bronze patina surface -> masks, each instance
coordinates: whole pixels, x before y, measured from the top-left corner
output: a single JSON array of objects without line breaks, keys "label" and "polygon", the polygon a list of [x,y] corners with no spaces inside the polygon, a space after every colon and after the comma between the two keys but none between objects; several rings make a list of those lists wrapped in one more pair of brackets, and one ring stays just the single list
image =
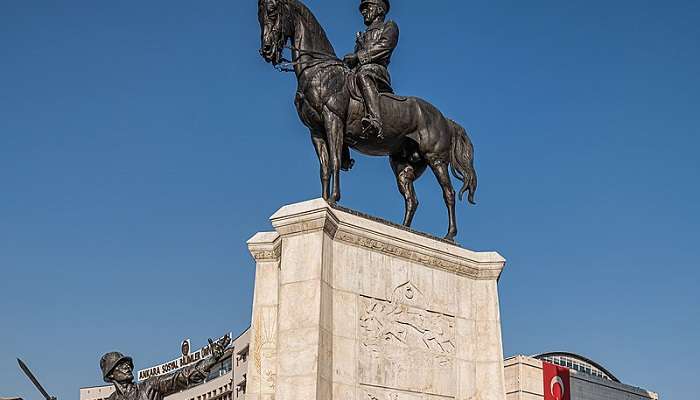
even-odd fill
[{"label": "bronze patina surface", "polygon": [[[390,8],[389,0],[361,0],[360,8],[367,30],[357,34],[354,52],[339,60],[324,30],[311,11],[300,0],[258,0],[258,13],[261,30],[261,56],[279,69],[294,72],[298,82],[295,103],[300,120],[309,130],[319,161],[323,198],[334,204],[341,199],[340,171],[351,169],[354,162],[350,157],[349,148],[371,156],[388,156],[399,189],[405,200],[404,225],[408,227],[412,223],[418,204],[413,184],[429,166],[441,186],[448,213],[449,224],[445,240],[453,241],[457,233],[455,206],[457,193],[461,199],[466,192],[469,203],[473,204],[477,185],[477,177],[473,162],[473,145],[464,128],[446,117],[429,102],[417,97],[403,97],[393,94],[388,67],[399,39],[398,23],[386,18]],[[459,193],[454,190],[449,171],[463,183]],[[291,61],[285,60],[282,55],[285,49],[291,49]]]}]

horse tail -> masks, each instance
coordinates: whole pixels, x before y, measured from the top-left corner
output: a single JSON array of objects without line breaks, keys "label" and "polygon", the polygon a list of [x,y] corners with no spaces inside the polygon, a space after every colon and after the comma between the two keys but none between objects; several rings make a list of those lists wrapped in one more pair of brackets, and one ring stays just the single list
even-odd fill
[{"label": "horse tail", "polygon": [[465,129],[453,120],[449,120],[452,131],[451,160],[451,171],[454,176],[464,183],[459,193],[459,199],[462,200],[465,192],[468,192],[468,202],[475,205],[474,196],[477,189],[477,175],[473,165],[474,157],[473,145]]}]

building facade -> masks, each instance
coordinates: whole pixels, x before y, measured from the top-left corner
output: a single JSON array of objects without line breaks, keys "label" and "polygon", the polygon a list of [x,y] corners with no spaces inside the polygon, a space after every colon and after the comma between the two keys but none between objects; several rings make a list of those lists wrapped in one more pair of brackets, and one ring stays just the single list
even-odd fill
[{"label": "building facade", "polygon": [[[249,335],[250,329],[248,329],[237,338],[232,341],[232,357],[224,360],[214,367],[205,381],[200,384],[165,398],[167,400],[241,400],[245,398]],[[101,386],[80,388],[80,400],[106,400],[115,390],[113,385],[105,385]],[[162,370],[167,363],[160,366],[156,366],[139,371],[138,376],[144,376],[146,372]]]},{"label": "building facade", "polygon": [[[561,392],[565,393],[567,397],[560,398],[575,400],[658,400],[658,394],[641,388],[622,383],[613,374],[596,362],[576,354],[563,352],[540,354],[532,357],[520,355],[508,358],[504,361],[504,369],[507,400],[533,400],[556,399]],[[564,371],[569,378],[563,391],[558,392],[547,393],[552,387],[549,380],[545,379],[544,364],[549,363]]]},{"label": "building facade", "polygon": [[102,386],[97,386],[80,388],[80,400],[106,400],[115,390],[113,385],[100,385]]},{"label": "building facade", "polygon": [[[623,383],[612,373],[598,363],[579,355],[563,352],[555,352],[529,356],[519,355],[505,359],[504,364],[506,400],[551,400],[552,396],[545,396],[544,363],[552,364],[565,369],[569,377],[566,390],[570,393],[563,399],[576,400],[659,400],[658,394],[651,391]],[[245,400],[250,337],[250,328],[232,341],[233,352],[231,358],[223,361],[213,369],[205,382],[181,392],[168,396],[164,400]],[[80,389],[80,400],[106,400],[115,389],[111,384],[104,386],[86,387]]]}]

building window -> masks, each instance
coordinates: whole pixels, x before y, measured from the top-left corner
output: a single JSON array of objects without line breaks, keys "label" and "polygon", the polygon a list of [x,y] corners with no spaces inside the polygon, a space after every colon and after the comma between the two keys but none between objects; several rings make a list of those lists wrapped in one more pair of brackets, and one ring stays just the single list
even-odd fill
[{"label": "building window", "polygon": [[236,389],[236,397],[238,398],[241,394],[245,394],[246,392],[247,378],[246,374],[243,374],[243,380],[239,382],[236,386],[235,391]]},{"label": "building window", "polygon": [[249,351],[249,347],[247,344],[246,346],[236,353],[236,366],[239,366],[247,361],[247,359]]}]

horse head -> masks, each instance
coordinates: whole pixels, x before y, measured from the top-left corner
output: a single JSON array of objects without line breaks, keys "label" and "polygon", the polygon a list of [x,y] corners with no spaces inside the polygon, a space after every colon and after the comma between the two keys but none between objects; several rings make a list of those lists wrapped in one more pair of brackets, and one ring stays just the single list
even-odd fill
[{"label": "horse head", "polygon": [[285,45],[292,35],[293,32],[289,5],[287,0],[258,0],[258,17],[261,28],[261,47],[259,51],[265,61],[274,65],[278,65],[282,59],[282,55]]}]

